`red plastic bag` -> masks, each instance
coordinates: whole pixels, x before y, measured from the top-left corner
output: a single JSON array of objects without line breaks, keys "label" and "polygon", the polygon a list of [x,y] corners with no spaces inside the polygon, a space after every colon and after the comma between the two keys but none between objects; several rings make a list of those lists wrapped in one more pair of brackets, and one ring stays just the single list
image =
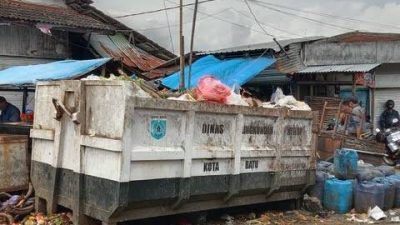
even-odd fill
[{"label": "red plastic bag", "polygon": [[220,103],[226,103],[228,95],[229,97],[231,93],[231,92],[230,88],[225,85],[220,81],[213,77],[208,75],[206,75],[201,78],[198,83],[198,87],[196,89],[196,96],[197,100],[201,101],[202,100],[210,101]]}]

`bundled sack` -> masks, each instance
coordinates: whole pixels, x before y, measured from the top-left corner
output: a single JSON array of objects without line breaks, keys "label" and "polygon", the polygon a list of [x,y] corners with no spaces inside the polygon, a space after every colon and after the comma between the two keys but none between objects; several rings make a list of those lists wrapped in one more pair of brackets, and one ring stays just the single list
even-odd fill
[{"label": "bundled sack", "polygon": [[332,163],[325,161],[319,161],[317,164],[317,168],[316,166],[317,171],[321,171],[326,173],[333,174],[334,172],[334,167],[333,163]]},{"label": "bundled sack", "polygon": [[393,167],[385,165],[382,165],[375,168],[378,169],[380,171],[386,176],[394,175],[395,173],[395,169]]},{"label": "bundled sack", "polygon": [[328,179],[332,178],[332,176],[325,172],[321,171],[317,171],[316,174],[316,178],[315,185],[311,186],[308,190],[308,194],[312,197],[315,197],[318,198],[322,203],[324,194],[325,186],[325,181]]},{"label": "bundled sack", "polygon": [[231,89],[222,83],[222,82],[215,78],[209,75],[207,75],[202,77],[199,81],[198,86],[196,89],[196,96],[197,100],[202,101],[207,101],[226,104],[225,103],[227,102],[227,98],[231,95]]},{"label": "bundled sack", "polygon": [[357,172],[356,176],[357,180],[362,181],[369,181],[377,177],[384,177],[385,175],[379,170],[374,167],[359,167],[357,171]]}]

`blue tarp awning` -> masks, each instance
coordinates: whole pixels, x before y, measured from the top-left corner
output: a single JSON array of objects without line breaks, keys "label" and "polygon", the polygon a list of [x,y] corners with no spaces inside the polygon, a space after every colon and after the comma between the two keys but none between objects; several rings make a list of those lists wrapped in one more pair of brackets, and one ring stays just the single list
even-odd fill
[{"label": "blue tarp awning", "polygon": [[68,79],[73,79],[88,73],[109,61],[111,58],[100,58],[102,59],[84,60],[68,60],[60,61],[44,64],[33,65],[23,66],[17,66],[6,69],[0,71],[0,85],[15,85],[34,84],[39,81],[57,80]]},{"label": "blue tarp awning", "polygon": [[[191,83],[190,87],[196,87],[198,83],[199,79],[205,75],[211,75],[215,77],[228,86],[231,87],[234,85],[242,85],[249,81],[257,75],[262,71],[274,63],[275,59],[267,57],[249,58],[237,58],[222,60],[218,59],[211,55],[201,58],[192,64],[192,74]],[[175,90],[179,89],[180,72],[179,71],[163,79],[162,80],[162,84],[170,88]],[[185,69],[185,85],[188,89],[188,65]]]}]

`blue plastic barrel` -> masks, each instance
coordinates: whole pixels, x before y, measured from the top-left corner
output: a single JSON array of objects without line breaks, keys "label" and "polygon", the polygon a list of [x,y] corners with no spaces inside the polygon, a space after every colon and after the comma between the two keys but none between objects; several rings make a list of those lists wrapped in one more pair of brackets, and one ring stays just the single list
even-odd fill
[{"label": "blue plastic barrel", "polygon": [[367,212],[369,208],[372,208],[376,206],[383,208],[384,206],[385,190],[385,186],[382,184],[371,181],[362,181],[364,182],[359,182],[355,191],[355,199],[354,203],[356,212],[362,213]]},{"label": "blue plastic barrel", "polygon": [[316,174],[316,180],[315,185],[314,185],[309,189],[308,193],[310,196],[318,198],[321,202],[322,202],[324,194],[324,190],[325,182],[329,177],[330,176],[328,173],[321,171],[317,171]]},{"label": "blue plastic barrel", "polygon": [[339,149],[335,151],[334,162],[335,176],[339,179],[353,179],[356,177],[358,165],[358,155],[356,151],[352,149],[342,148],[344,149]]},{"label": "blue plastic barrel", "polygon": [[324,207],[337,213],[342,213],[340,214],[346,213],[350,211],[352,207],[353,197],[353,182],[348,180],[329,179],[325,181],[324,201],[323,199]]},{"label": "blue plastic barrel", "polygon": [[379,183],[384,185],[385,193],[384,201],[384,205],[383,210],[388,210],[392,208],[393,208],[394,204],[395,194],[396,189],[395,188],[394,182],[393,182],[389,179],[382,177],[380,178],[375,178],[371,181]]},{"label": "blue plastic barrel", "polygon": [[394,206],[396,208],[400,208],[400,175],[392,175],[385,178],[389,180],[394,184],[395,188]]}]

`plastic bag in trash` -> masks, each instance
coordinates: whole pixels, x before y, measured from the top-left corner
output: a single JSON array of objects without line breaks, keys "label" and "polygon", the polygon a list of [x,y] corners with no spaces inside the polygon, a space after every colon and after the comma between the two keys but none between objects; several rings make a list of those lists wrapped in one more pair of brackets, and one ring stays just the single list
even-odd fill
[{"label": "plastic bag in trash", "polygon": [[196,89],[196,94],[197,100],[203,100],[220,103],[226,103],[227,101],[227,97],[231,95],[231,91],[230,88],[225,85],[220,81],[213,77],[208,75],[202,77],[199,81],[198,86]]},{"label": "plastic bag in trash", "polygon": [[234,105],[249,106],[249,104],[245,101],[240,94],[236,94],[236,93],[232,91],[231,93],[232,94],[228,96],[226,102],[229,105]]},{"label": "plastic bag in trash", "polygon": [[283,93],[282,89],[278,87],[274,93],[272,94],[270,102],[272,103],[276,103],[281,99],[285,97],[285,95]]}]

